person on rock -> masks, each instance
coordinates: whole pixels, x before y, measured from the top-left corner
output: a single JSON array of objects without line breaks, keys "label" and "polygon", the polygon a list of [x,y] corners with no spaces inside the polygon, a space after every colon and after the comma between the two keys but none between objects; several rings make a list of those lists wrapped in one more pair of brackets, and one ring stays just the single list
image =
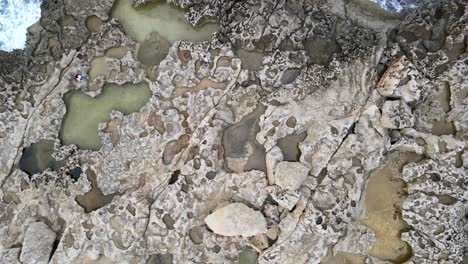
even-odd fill
[{"label": "person on rock", "polygon": [[88,79],[88,77],[78,73],[79,74],[77,74],[74,76],[75,80],[79,81],[83,81]]},{"label": "person on rock", "polygon": [[209,59],[206,54],[202,54],[202,59],[203,65],[208,66],[209,66],[210,61],[209,60]]}]

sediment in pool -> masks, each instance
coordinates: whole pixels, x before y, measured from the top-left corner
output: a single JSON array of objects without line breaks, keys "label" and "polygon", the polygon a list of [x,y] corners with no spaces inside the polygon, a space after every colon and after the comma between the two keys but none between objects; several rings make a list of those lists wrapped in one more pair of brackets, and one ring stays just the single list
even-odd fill
[{"label": "sediment in pool", "polygon": [[422,156],[414,153],[404,152],[390,154],[386,163],[372,173],[367,184],[365,196],[365,203],[368,216],[363,222],[375,232],[376,238],[376,242],[370,250],[370,255],[385,261],[389,261],[393,263],[403,263],[412,257],[412,250],[409,244],[401,240],[401,236],[402,232],[408,231],[409,226],[402,218],[401,211],[406,195],[406,184],[402,178],[402,171],[404,166],[409,163],[421,160]]},{"label": "sediment in pool", "polygon": [[149,85],[145,82],[137,84],[126,84],[122,85],[112,84],[106,84],[101,93],[97,97],[92,97],[81,91],[74,90],[69,92],[64,95],[64,100],[66,105],[67,113],[63,119],[59,137],[65,145],[73,144],[77,145],[80,149],[95,150],[99,150],[102,144],[98,129],[99,123],[110,121],[110,114],[112,110],[119,111],[126,115],[139,111],[148,101],[151,96]]},{"label": "sediment in pool", "polygon": [[91,183],[91,190],[83,195],[78,195],[75,200],[80,206],[82,206],[86,213],[89,213],[98,209],[112,202],[113,198],[119,195],[119,193],[115,193],[106,195],[105,196],[99,188],[97,182],[97,176],[95,172],[90,169],[88,169],[85,173],[89,182]]}]

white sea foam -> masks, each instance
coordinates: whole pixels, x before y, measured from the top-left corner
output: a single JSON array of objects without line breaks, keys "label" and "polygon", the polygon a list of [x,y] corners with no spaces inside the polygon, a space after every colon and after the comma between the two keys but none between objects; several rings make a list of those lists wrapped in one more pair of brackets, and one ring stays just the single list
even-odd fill
[{"label": "white sea foam", "polygon": [[371,0],[376,3],[377,3],[383,8],[390,11],[399,12],[403,9],[401,5],[398,0]]},{"label": "white sea foam", "polygon": [[0,0],[0,50],[11,51],[14,49],[20,49],[25,47],[27,28],[39,20],[41,11],[40,6],[42,0]]}]

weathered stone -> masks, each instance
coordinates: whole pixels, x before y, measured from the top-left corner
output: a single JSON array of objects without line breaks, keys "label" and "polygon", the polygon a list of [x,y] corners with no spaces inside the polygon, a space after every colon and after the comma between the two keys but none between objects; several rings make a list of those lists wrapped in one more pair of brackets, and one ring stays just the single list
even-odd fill
[{"label": "weathered stone", "polygon": [[20,261],[23,263],[27,263],[44,264],[49,262],[50,257],[56,237],[56,234],[45,224],[41,222],[36,222],[29,225],[24,238],[23,245],[20,256]]},{"label": "weathered stone", "polygon": [[397,60],[393,61],[380,80],[377,86],[377,89],[381,95],[387,97],[401,99],[408,103],[418,101],[421,93],[420,89],[421,83],[419,83],[414,79],[417,78],[418,73],[411,62],[405,57],[407,56],[403,56]]},{"label": "weathered stone", "polygon": [[295,190],[299,188],[304,180],[308,177],[309,168],[308,168],[299,162],[292,162],[284,161],[277,164],[275,171],[275,184],[286,190]]},{"label": "weathered stone", "polygon": [[411,109],[404,101],[400,100],[394,101],[386,101],[383,106],[382,110],[381,125],[384,128],[395,129],[399,129],[406,128],[414,126],[414,117],[412,113]]},{"label": "weathered stone", "polygon": [[274,200],[281,206],[289,210],[292,210],[299,200],[301,191],[297,189],[293,191],[289,190],[284,190],[280,187],[276,185],[272,185],[267,187],[267,190],[273,200]]},{"label": "weathered stone", "polygon": [[11,248],[13,249],[4,250],[1,252],[0,253],[0,262],[3,263],[16,264],[20,264],[19,257],[21,250],[21,248]]},{"label": "weathered stone", "polygon": [[233,203],[216,210],[205,218],[205,222],[209,228],[218,234],[226,236],[241,236],[245,237],[252,236],[267,232],[265,217],[259,212],[252,209],[241,203]]},{"label": "weathered stone", "polygon": [[[158,4],[158,0],[134,0],[133,5],[148,4],[123,15],[133,21],[153,21],[152,12],[165,7],[162,17],[175,12],[180,16],[166,17],[162,28],[171,44],[154,34],[147,39],[132,39],[124,21],[110,17],[118,7],[111,10],[114,3],[130,3],[126,0],[43,1],[41,21],[29,28],[26,49],[0,54],[0,262],[15,263],[26,246],[29,225],[40,220],[61,237],[52,247],[51,263],[236,263],[333,263],[341,261],[371,262],[462,263],[466,221],[466,181],[468,125],[466,47],[467,1],[399,1],[406,17],[396,12],[387,12],[369,0],[289,1],[173,0],[167,1],[185,10]],[[102,89],[108,83],[139,83],[146,81],[151,91],[146,105],[134,113],[112,111],[108,120],[96,127],[102,147],[97,150],[84,150],[60,141],[61,124],[68,110],[64,96],[71,91],[106,97]],[[17,168],[27,147],[42,140],[50,140],[47,156],[65,162],[55,170],[35,170],[30,176]],[[404,165],[402,178],[397,167],[381,185],[372,175],[395,154],[402,155],[405,150],[423,155],[420,162]],[[275,176],[284,162],[301,163],[311,171],[294,178],[294,169]],[[204,43],[171,40],[200,38],[208,20],[218,22],[216,34],[203,36]],[[189,25],[180,18],[202,28],[184,28],[195,35],[181,34],[175,25]],[[91,81],[74,81],[75,73],[89,73]],[[88,177],[69,177],[78,166]],[[224,213],[211,227],[202,221]],[[242,204],[242,210],[222,210],[233,204]],[[235,235],[221,235],[215,231],[234,231]],[[141,32],[157,24],[141,25]],[[381,244],[388,236],[395,244]],[[45,168],[51,167],[47,160],[39,160]],[[418,6],[415,12],[408,9],[413,4]],[[395,195],[380,203],[389,193]]]}]

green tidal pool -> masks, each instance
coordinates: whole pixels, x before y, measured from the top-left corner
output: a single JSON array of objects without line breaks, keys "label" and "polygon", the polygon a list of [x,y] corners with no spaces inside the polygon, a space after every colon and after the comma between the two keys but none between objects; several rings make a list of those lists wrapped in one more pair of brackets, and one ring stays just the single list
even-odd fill
[{"label": "green tidal pool", "polygon": [[184,16],[185,12],[184,10],[173,5],[168,4],[164,2],[152,3],[145,4],[134,9],[131,4],[132,0],[117,0],[112,9],[110,15],[118,20],[122,24],[127,35],[135,39],[141,43],[153,32],[157,32],[165,39],[171,43],[181,40],[185,40],[194,42],[209,41],[213,33],[219,30],[219,24],[215,23],[206,23],[197,27],[193,27]]},{"label": "green tidal pool", "polygon": [[80,149],[95,150],[99,150],[102,144],[98,129],[99,123],[110,121],[110,114],[112,110],[119,111],[126,115],[139,111],[148,101],[152,95],[149,86],[145,81],[138,84],[126,84],[122,85],[112,84],[106,84],[103,88],[102,93],[95,97],[92,97],[78,90],[68,92],[64,96],[67,112],[62,122],[60,134],[60,138],[65,145],[73,144],[77,145]]}]

